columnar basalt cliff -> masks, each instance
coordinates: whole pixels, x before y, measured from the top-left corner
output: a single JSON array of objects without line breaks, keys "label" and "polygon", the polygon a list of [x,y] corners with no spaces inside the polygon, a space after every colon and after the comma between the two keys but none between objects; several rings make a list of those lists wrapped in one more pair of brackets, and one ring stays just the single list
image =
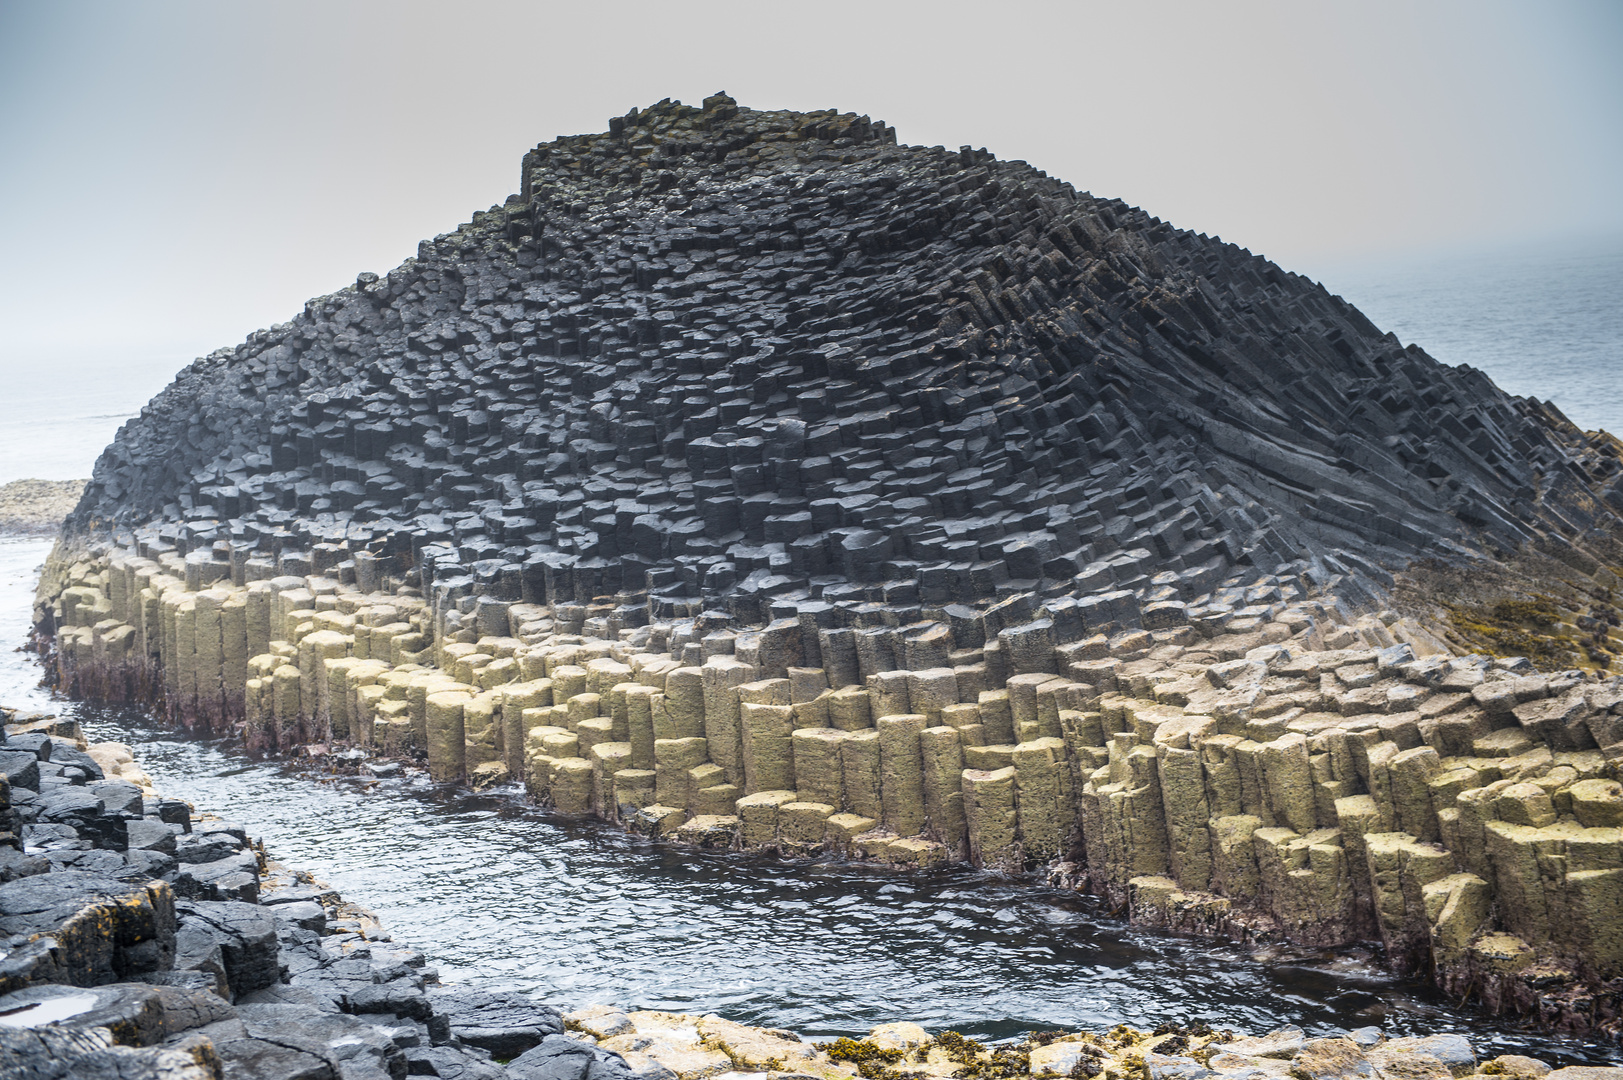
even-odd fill
[{"label": "columnar basalt cliff", "polygon": [[[349,741],[424,760],[437,778],[484,785],[520,779],[540,801],[695,843],[892,861],[1034,867],[1125,903],[1137,920],[1180,930],[1331,944],[1378,937],[1395,963],[1559,1027],[1615,1029],[1623,975],[1623,687],[1598,675],[1611,660],[1619,443],[1382,334],[1346,302],[1258,257],[979,151],[900,147],[887,127],[849,114],[753,112],[717,95],[698,109],[665,102],[526,154],[519,193],[388,274],[310,303],[300,317],[190,366],[108,447],[43,579],[36,616],[69,690],[108,699],[152,700],[183,724],[242,733],[258,749]],[[1539,662],[1453,653],[1450,626],[1423,606],[1394,610],[1394,573],[1468,574],[1512,563],[1545,568],[1551,595],[1499,610],[1500,631],[1539,645]]]}]

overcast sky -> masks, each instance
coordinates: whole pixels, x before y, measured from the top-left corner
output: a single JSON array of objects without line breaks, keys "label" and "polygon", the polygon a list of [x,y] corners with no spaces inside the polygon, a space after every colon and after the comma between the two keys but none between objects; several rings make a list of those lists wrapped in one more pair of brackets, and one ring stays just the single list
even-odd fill
[{"label": "overcast sky", "polygon": [[556,135],[605,130],[608,117],[668,96],[692,102],[723,88],[749,107],[853,110],[892,123],[905,143],[985,146],[1003,158],[1023,158],[1082,189],[1127,200],[1182,227],[1218,234],[1307,273],[1365,257],[1393,258],[1623,230],[1623,2],[1539,2],[1039,3],[655,3],[175,3],[0,0],[0,371],[73,380],[105,363],[150,373],[149,396],[186,360],[297,313],[304,300],[397,265],[424,238],[446,231],[515,190],[523,151]]}]

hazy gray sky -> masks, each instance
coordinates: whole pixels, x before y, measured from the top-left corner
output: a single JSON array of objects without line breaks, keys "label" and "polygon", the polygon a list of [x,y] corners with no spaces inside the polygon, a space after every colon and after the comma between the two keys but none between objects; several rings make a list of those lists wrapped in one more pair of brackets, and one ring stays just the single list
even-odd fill
[{"label": "hazy gray sky", "polygon": [[1623,2],[1503,2],[899,3],[432,3],[0,2],[0,369],[53,360],[52,379],[92,378],[109,363],[151,372],[144,400],[185,360],[297,313],[305,299],[398,264],[422,238],[446,231],[515,190],[522,152],[556,135],[605,130],[608,117],[668,96],[692,102],[723,88],[747,106],[856,110],[894,124],[905,143],[985,146],[1004,158],[1022,158],[1093,193],[1120,197],[1180,226],[1218,234],[1304,272],[1363,256],[1428,252],[1623,229]]}]

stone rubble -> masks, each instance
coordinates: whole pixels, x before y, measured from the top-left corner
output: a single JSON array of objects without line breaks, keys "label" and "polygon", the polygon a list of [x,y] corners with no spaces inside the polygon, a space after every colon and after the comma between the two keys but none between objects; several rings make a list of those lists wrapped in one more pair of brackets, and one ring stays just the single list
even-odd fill
[{"label": "stone rubble", "polygon": [[[1620,444],[1381,333],[1345,301],[1263,259],[978,151],[896,146],[893,130],[851,114],[750,111],[719,94],[697,109],[668,101],[526,154],[519,193],[381,278],[374,274],[184,371],[105,451],[42,579],[34,619],[65,691],[102,700],[150,703],[182,725],[240,733],[253,750],[358,747],[476,787],[518,781],[541,803],[698,846],[1047,873],[1121,903],[1137,922],[1178,931],[1329,945],[1378,938],[1394,965],[1556,1029],[1614,1031],[1623,1023],[1623,685],[1578,670],[1540,673],[1524,660],[1451,655],[1438,627],[1385,607],[1393,572],[1422,558],[1485,566],[1517,549],[1547,555],[1608,613],[1615,574]],[[1608,618],[1579,619],[1602,669],[1614,647]]]},{"label": "stone rubble", "polygon": [[[495,1059],[517,1058],[564,1032],[558,1010],[517,995],[440,985],[422,953],[393,943],[369,914],[309,880],[268,862],[240,825],[194,817],[186,803],[162,798],[127,779],[108,779],[99,763],[122,764],[121,777],[137,774],[127,748],[117,744],[84,745],[75,723],[50,718],[8,724],[0,753],[0,994],[0,1076],[30,1080],[401,1080],[408,1074],[484,1080],[528,1080],[532,1073],[505,1070]],[[621,1059],[564,1037],[558,1063],[552,1080],[599,1080],[631,1080],[637,1074]]]}]

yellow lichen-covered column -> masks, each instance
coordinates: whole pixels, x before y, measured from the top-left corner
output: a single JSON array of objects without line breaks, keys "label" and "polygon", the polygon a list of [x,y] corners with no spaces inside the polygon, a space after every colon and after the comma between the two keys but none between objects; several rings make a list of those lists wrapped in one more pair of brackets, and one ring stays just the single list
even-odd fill
[{"label": "yellow lichen-covered column", "polygon": [[1018,869],[1022,861],[1018,848],[1015,769],[1011,766],[995,770],[964,769],[962,779],[971,861],[977,866],[990,869]]},{"label": "yellow lichen-covered column", "polygon": [[319,701],[318,712],[327,718],[329,731],[334,739],[348,739],[352,737],[352,728],[350,712],[350,676],[356,665],[368,663],[349,656],[341,656],[323,661],[323,670],[318,687]]},{"label": "yellow lichen-covered column", "polygon": [[846,733],[830,728],[802,728],[793,732],[793,761],[795,773],[794,787],[802,801],[832,806],[830,813],[838,811],[844,804],[844,787],[840,748]]},{"label": "yellow lichen-covered column", "polygon": [[1290,733],[1260,746],[1260,757],[1268,804],[1277,820],[1299,833],[1311,832],[1317,824],[1317,810],[1306,738],[1298,733]]},{"label": "yellow lichen-covered column", "polygon": [[656,687],[641,683],[627,687],[625,695],[628,741],[632,748],[631,768],[640,771],[652,771],[655,766],[654,744],[656,736],[654,722],[654,699],[661,693]]},{"label": "yellow lichen-covered column", "polygon": [[928,821],[928,833],[948,848],[953,859],[964,858],[966,841],[962,783],[963,755],[958,730],[948,726],[928,727],[920,732],[921,763],[925,811]]},{"label": "yellow lichen-covered column", "polygon": [[1016,741],[1010,701],[1010,693],[1006,688],[981,691],[978,698],[980,721],[983,726],[986,745],[1013,745]]},{"label": "yellow lichen-covered column", "polygon": [[324,739],[331,735],[330,712],[331,701],[327,685],[326,661],[346,657],[349,651],[350,637],[335,630],[316,630],[304,636],[298,646],[299,669],[301,674],[301,698],[306,709],[307,735],[311,740]]},{"label": "yellow lichen-covered column", "polygon": [[909,672],[899,670],[879,672],[869,675],[866,681],[874,718],[893,715],[911,714],[909,688]]},{"label": "yellow lichen-covered column", "polygon": [[[1378,833],[1365,836],[1365,853],[1369,868],[1375,911],[1384,946],[1396,963],[1413,962],[1419,952],[1430,948],[1430,925],[1424,905],[1424,887],[1456,871],[1452,857],[1441,849],[1420,843],[1412,836],[1400,833]],[[1259,830],[1259,862],[1264,872],[1264,891],[1268,889],[1264,836],[1284,830]],[[1533,868],[1533,890],[1539,889],[1537,871]],[[1279,843],[1269,837],[1266,844]]]},{"label": "yellow lichen-covered column", "polygon": [[1017,744],[1012,756],[1017,782],[1018,814],[1023,856],[1028,859],[1048,860],[1064,854],[1075,819],[1069,769],[1064,757],[1064,743],[1060,738],[1044,737]]},{"label": "yellow lichen-covered column", "polygon": [[1059,730],[1046,730],[1040,719],[1038,704],[1038,689],[1049,683],[1060,681],[1053,674],[1030,673],[1013,676],[1006,681],[1013,738],[1016,743],[1052,736],[1059,736]]},{"label": "yellow lichen-covered column", "polygon": [[621,819],[628,812],[656,804],[655,789],[657,775],[652,769],[621,768],[614,772],[612,779],[612,797],[617,819]]},{"label": "yellow lichen-covered column", "polygon": [[630,744],[625,742],[603,742],[593,747],[588,759],[592,768],[591,813],[608,821],[618,821],[618,808],[614,794],[615,774],[627,767],[631,754]]},{"label": "yellow lichen-covered column", "polygon": [[872,716],[869,692],[865,688],[851,686],[833,690],[826,699],[828,727],[839,731],[855,731],[872,727]]},{"label": "yellow lichen-covered column", "polygon": [[959,704],[957,680],[953,668],[941,667],[908,672],[908,696],[911,713],[922,715],[926,718],[926,726],[936,726],[942,724],[942,711],[951,706]]},{"label": "yellow lichen-covered column", "polygon": [[527,710],[550,706],[553,699],[553,683],[545,676],[509,684],[502,689],[500,711],[502,730],[502,754],[510,775],[516,777],[525,775],[526,737],[528,726],[523,716]]},{"label": "yellow lichen-covered column", "polygon": [[1254,901],[1259,895],[1260,881],[1253,835],[1262,827],[1262,820],[1254,815],[1232,815],[1214,819],[1209,828],[1213,866],[1211,888],[1221,894],[1243,902]]},{"label": "yellow lichen-covered column", "polygon": [[247,662],[252,653],[248,652],[246,593],[241,590],[232,590],[220,607],[223,695],[225,712],[228,717],[241,717],[244,713],[244,689],[248,677]]},{"label": "yellow lichen-covered column", "polygon": [[194,646],[196,654],[196,705],[199,714],[211,725],[219,724],[224,715],[223,650],[221,622],[221,605],[230,595],[223,590],[208,589],[194,595]]},{"label": "yellow lichen-covered column", "polygon": [[551,794],[554,807],[561,812],[583,816],[590,811],[592,794],[593,770],[591,761],[578,757],[556,760],[551,779]]},{"label": "yellow lichen-covered column", "polygon": [[464,741],[464,775],[479,788],[502,782],[508,775],[506,764],[499,756],[497,747],[499,724],[499,690],[487,690],[471,698],[465,703],[463,711]]},{"label": "yellow lichen-covered column", "polygon": [[269,582],[257,581],[247,584],[244,600],[248,655],[255,656],[268,652],[271,640],[276,636],[272,631],[276,594]]},{"label": "yellow lichen-covered column", "polygon": [[1185,889],[1203,891],[1209,890],[1212,874],[1212,860],[1209,823],[1212,817],[1200,751],[1196,749],[1215,726],[1214,720],[1203,716],[1188,716],[1163,722],[1155,731],[1153,743],[1157,756],[1157,773],[1167,826],[1172,877]]},{"label": "yellow lichen-covered column", "polygon": [[272,671],[275,726],[274,745],[283,750],[289,749],[298,744],[303,706],[301,699],[301,679],[299,669],[291,664],[282,663]]},{"label": "yellow lichen-covered column", "polygon": [[736,687],[752,679],[755,672],[754,666],[741,662],[730,656],[714,656],[709,658],[702,669],[703,685],[704,733],[708,741],[711,758],[726,774],[727,782],[741,787],[744,783],[740,721],[740,704]]},{"label": "yellow lichen-covered column", "polygon": [[877,723],[880,748],[882,821],[900,837],[916,836],[925,827],[926,809],[922,771],[921,734],[928,722],[923,714],[895,714],[881,717]]},{"label": "yellow lichen-covered column", "polygon": [[796,800],[796,792],[789,790],[771,790],[753,793],[742,798],[736,804],[741,823],[741,839],[744,846],[751,849],[772,849],[778,846],[778,826],[781,807]]},{"label": "yellow lichen-covered column", "polygon": [[881,760],[878,730],[870,728],[846,733],[840,743],[841,774],[845,798],[844,810],[864,818],[881,819],[883,812],[881,789]]},{"label": "yellow lichen-covered column", "polygon": [[196,604],[194,594],[182,594],[184,598],[179,600],[175,609],[175,659],[178,673],[177,702],[181,715],[189,719],[196,715],[198,692],[198,684],[196,664]]},{"label": "yellow lichen-covered column", "polygon": [[465,745],[464,708],[472,696],[464,689],[447,689],[427,694],[425,698],[425,711],[429,775],[436,781],[453,781],[462,779],[465,774]]},{"label": "yellow lichen-covered column", "polygon": [[743,736],[744,792],[748,794],[763,790],[784,790],[792,788],[795,783],[792,742],[794,720],[793,707],[786,703],[769,703],[746,702],[741,704],[741,724]]},{"label": "yellow lichen-covered column", "polygon": [[701,668],[691,666],[678,668],[668,673],[665,682],[663,714],[665,731],[656,730],[655,739],[674,739],[705,736],[704,674]]},{"label": "yellow lichen-covered column", "polygon": [[705,763],[709,759],[708,741],[700,736],[676,739],[660,739],[655,741],[656,775],[656,799],[659,805],[685,809],[689,801],[690,771]]}]

